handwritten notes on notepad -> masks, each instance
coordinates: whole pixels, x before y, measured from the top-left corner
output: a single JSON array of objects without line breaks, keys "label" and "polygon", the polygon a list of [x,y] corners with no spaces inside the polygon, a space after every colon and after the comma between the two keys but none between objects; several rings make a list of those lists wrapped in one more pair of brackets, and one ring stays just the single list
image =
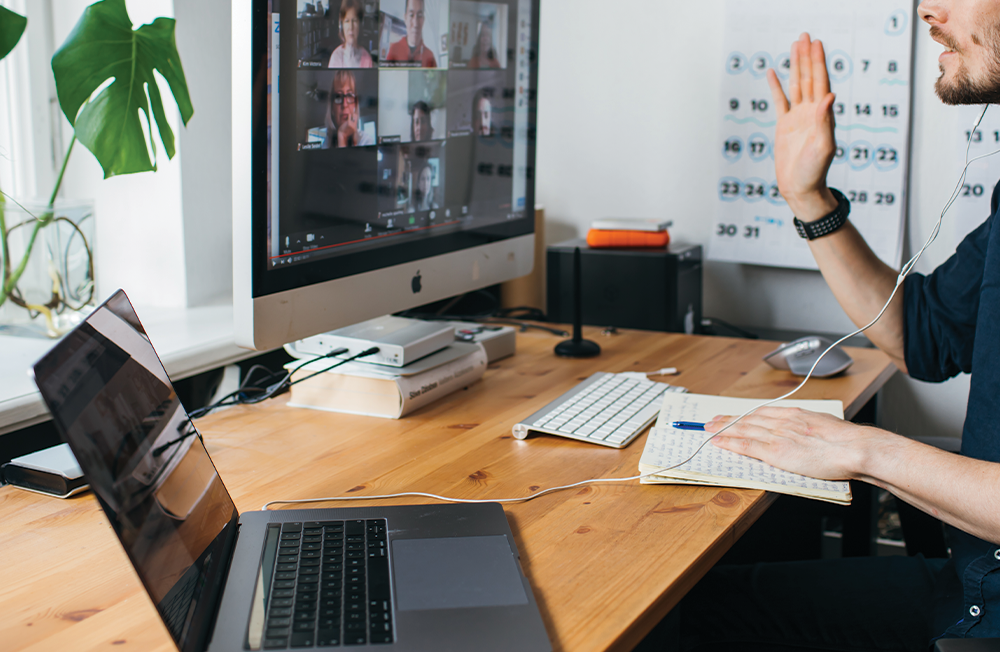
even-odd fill
[{"label": "handwritten notes on notepad", "polygon": [[[643,484],[702,484],[766,490],[838,503],[849,504],[852,499],[848,482],[820,480],[781,470],[755,459],[720,449],[708,443],[690,461],[641,480]],[[740,415],[767,399],[745,399],[692,394],[666,394],[656,424],[648,437],[639,465],[639,471],[644,474],[675,466],[690,458],[711,435],[707,432],[675,429],[670,425],[675,421],[690,421],[705,422],[719,414]],[[842,402],[829,400],[786,400],[773,404],[777,407],[796,407],[843,417]]]}]

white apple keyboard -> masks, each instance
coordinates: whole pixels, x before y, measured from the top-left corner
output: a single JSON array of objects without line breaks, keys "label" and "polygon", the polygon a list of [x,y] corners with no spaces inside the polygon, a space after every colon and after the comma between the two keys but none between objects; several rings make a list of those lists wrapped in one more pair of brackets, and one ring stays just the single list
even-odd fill
[{"label": "white apple keyboard", "polygon": [[631,372],[617,373],[598,372],[512,428],[514,438],[524,439],[531,433],[552,434],[615,448],[624,448],[657,418],[663,395],[668,392],[687,392],[686,388],[650,381],[644,374]]}]

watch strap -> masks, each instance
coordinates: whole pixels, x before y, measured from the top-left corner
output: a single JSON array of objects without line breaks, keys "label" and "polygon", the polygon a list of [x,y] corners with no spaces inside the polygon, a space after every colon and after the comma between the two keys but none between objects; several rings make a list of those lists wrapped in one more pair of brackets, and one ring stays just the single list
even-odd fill
[{"label": "watch strap", "polygon": [[793,222],[800,237],[811,240],[831,234],[840,228],[846,223],[850,210],[850,201],[838,190],[834,188],[829,189],[838,202],[837,208],[821,219],[810,222],[804,222],[795,217]]}]

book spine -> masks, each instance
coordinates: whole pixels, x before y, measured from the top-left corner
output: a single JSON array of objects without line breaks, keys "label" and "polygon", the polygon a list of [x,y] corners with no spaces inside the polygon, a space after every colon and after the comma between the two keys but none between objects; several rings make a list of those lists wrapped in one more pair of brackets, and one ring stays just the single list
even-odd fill
[{"label": "book spine", "polygon": [[396,379],[396,383],[399,388],[402,401],[400,413],[397,418],[404,416],[453,392],[471,385],[484,375],[487,365],[487,355],[483,345],[477,343],[476,350],[468,355],[441,366],[413,376],[401,376]]}]

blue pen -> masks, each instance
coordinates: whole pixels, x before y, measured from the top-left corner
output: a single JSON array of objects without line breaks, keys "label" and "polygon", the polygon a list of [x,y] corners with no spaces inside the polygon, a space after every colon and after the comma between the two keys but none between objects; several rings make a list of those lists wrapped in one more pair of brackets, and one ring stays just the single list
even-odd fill
[{"label": "blue pen", "polygon": [[676,421],[672,423],[672,427],[677,429],[688,430],[704,431],[705,427],[705,423],[694,422],[680,421]]}]

